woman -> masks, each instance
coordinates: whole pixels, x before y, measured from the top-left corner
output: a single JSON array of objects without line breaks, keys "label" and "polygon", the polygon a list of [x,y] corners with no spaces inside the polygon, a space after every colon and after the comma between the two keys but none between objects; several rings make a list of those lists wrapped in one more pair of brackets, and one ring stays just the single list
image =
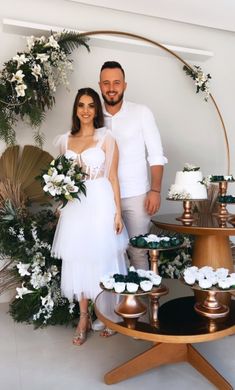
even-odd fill
[{"label": "woman", "polygon": [[[92,88],[83,88],[78,91],[73,107],[72,126],[71,132],[60,136],[56,143],[60,145],[60,150],[66,157],[76,159],[78,163],[86,174],[86,196],[81,194],[81,200],[70,201],[61,211],[53,243],[52,250],[53,255],[62,259],[61,289],[63,295],[71,301],[75,298],[79,301],[80,309],[80,319],[73,340],[74,344],[81,345],[85,342],[90,328],[90,318],[88,312],[88,299],[94,300],[100,290],[99,283],[102,276],[111,273],[126,273],[126,269],[124,253],[128,242],[127,234],[123,230],[120,201],[119,184],[117,176],[118,158],[118,149],[110,131],[103,127],[104,119],[99,95]],[[107,336],[111,334],[106,328],[103,335]]]}]

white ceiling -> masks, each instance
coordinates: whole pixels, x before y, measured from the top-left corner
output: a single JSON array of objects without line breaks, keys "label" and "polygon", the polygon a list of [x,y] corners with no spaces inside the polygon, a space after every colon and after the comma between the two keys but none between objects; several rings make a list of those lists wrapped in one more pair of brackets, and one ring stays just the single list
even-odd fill
[{"label": "white ceiling", "polygon": [[235,0],[66,0],[85,4],[108,8],[116,10],[156,17],[198,25],[202,26],[230,31],[235,31]]}]

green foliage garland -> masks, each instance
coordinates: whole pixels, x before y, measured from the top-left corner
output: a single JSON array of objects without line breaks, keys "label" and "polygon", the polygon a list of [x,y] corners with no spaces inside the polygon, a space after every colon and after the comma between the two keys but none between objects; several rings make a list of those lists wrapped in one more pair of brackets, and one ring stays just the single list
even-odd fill
[{"label": "green foliage garland", "polygon": [[60,285],[61,260],[51,257],[50,251],[56,224],[56,218],[52,210],[48,208],[32,214],[27,210],[23,209],[15,210],[10,201],[6,201],[5,205],[2,206],[0,212],[0,253],[9,256],[15,260],[15,266],[11,272],[15,273],[20,279],[16,297],[10,305],[10,312],[15,321],[34,324],[37,327],[48,325],[61,324],[66,324],[76,319],[79,315],[79,306],[77,302],[70,302],[65,298],[61,296]]}]

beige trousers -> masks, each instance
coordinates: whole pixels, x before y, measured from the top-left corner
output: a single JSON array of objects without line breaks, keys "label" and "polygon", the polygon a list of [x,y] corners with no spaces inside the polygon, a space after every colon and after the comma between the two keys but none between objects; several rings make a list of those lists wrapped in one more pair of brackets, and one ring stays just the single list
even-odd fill
[{"label": "beige trousers", "polygon": [[[122,212],[122,216],[130,238],[137,235],[149,233],[151,216],[146,213],[144,206],[145,194],[134,197],[126,198],[121,199]],[[149,269],[148,255],[147,250],[136,248],[129,246],[128,249],[128,253],[130,260],[130,265],[134,266],[137,269]]]}]

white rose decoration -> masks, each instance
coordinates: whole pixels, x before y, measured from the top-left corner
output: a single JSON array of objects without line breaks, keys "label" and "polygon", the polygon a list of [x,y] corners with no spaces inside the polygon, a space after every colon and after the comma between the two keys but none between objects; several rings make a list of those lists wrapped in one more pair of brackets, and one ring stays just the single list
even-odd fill
[{"label": "white rose decoration", "polygon": [[109,278],[111,279],[104,280],[103,283],[104,287],[107,289],[113,289],[114,287],[115,279],[113,278]]},{"label": "white rose decoration", "polygon": [[118,282],[114,283],[113,287],[116,293],[121,293],[125,291],[126,285],[124,282]]},{"label": "white rose decoration", "polygon": [[231,284],[230,285],[230,281],[227,277],[227,279],[221,280],[218,281],[218,284],[219,288],[226,289],[230,288]]},{"label": "white rose decoration", "polygon": [[191,273],[190,275],[189,273],[185,275],[184,278],[185,282],[190,285],[193,285],[195,283],[196,279],[195,275]]},{"label": "white rose decoration", "polygon": [[212,281],[208,279],[200,279],[198,283],[199,283],[199,287],[201,287],[203,289],[208,289],[212,287]]},{"label": "white rose decoration", "polygon": [[129,282],[131,283],[126,283],[126,287],[128,292],[133,293],[135,293],[138,289],[139,285],[138,287],[138,284],[134,283]]},{"label": "white rose decoration", "polygon": [[140,284],[141,289],[146,292],[151,290],[153,286],[153,283],[150,281],[144,280],[146,281],[141,281]]},{"label": "white rose decoration", "polygon": [[154,274],[156,275],[150,276],[151,283],[152,281],[153,285],[158,286],[161,284],[162,277],[158,275]]}]

